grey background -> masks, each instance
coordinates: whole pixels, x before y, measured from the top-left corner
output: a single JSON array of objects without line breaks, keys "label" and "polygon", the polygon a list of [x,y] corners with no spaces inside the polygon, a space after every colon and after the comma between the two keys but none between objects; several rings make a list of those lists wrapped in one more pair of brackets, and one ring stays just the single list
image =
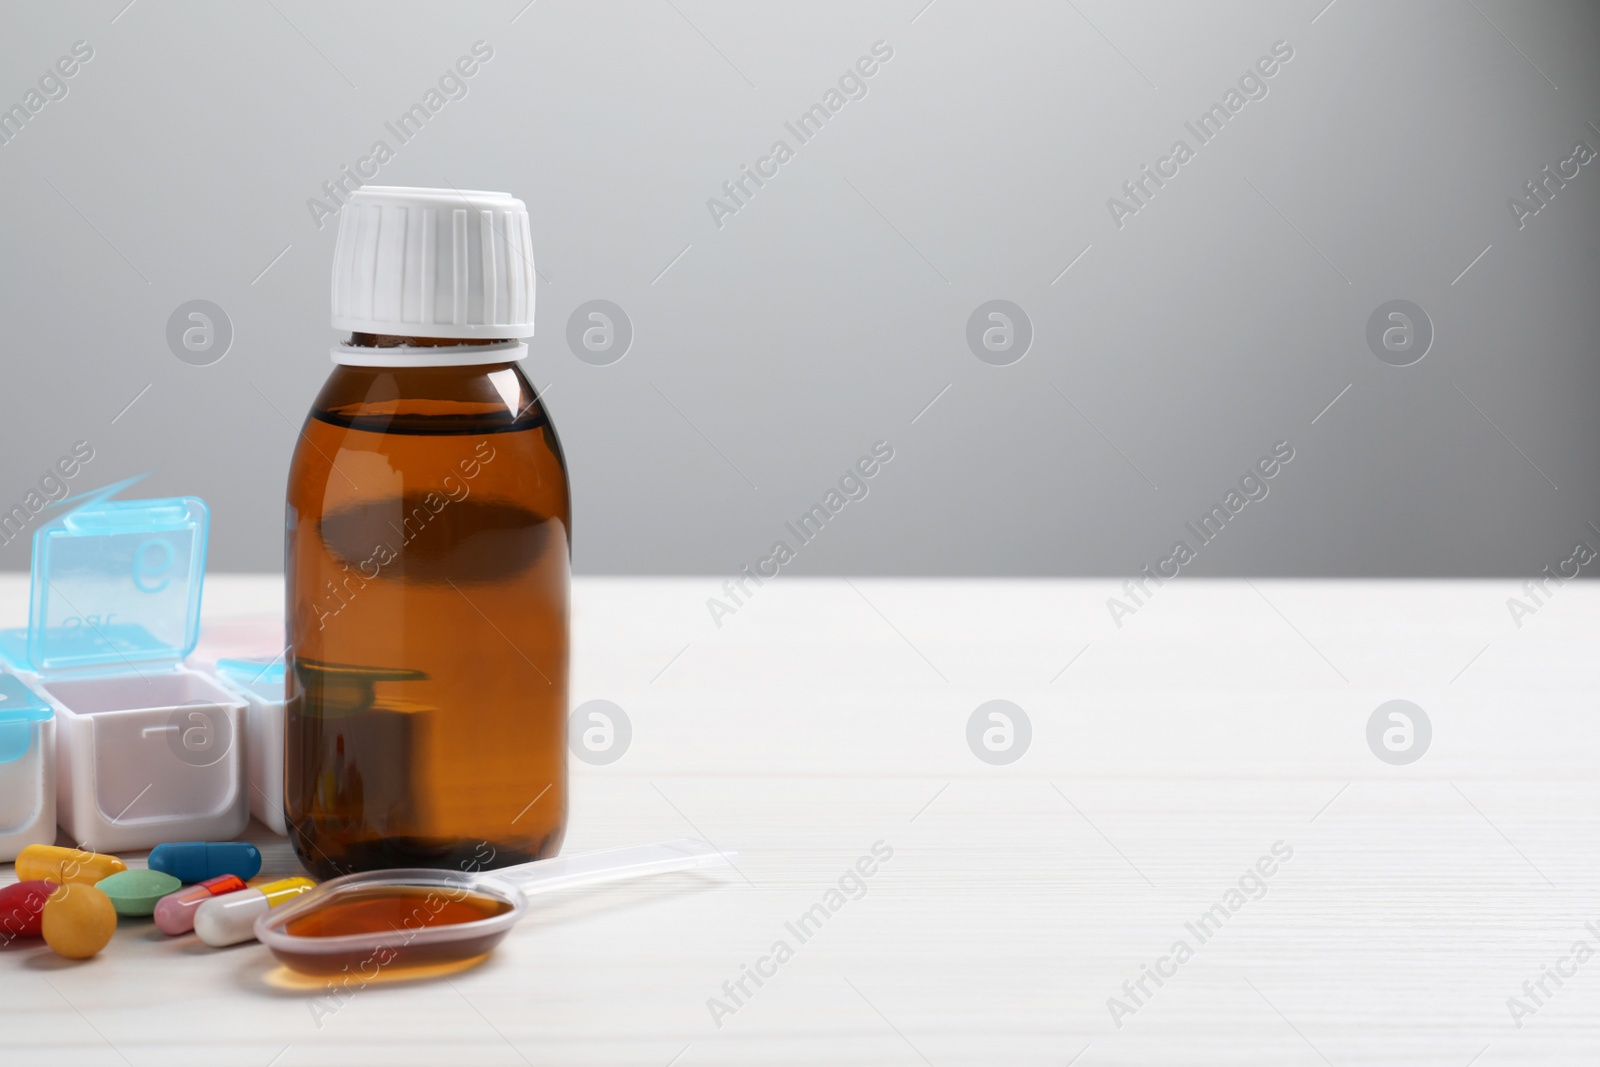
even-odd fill
[{"label": "grey background", "polygon": [[[328,277],[336,224],[317,229],[305,201],[356,159],[479,38],[495,55],[375,181],[510,190],[529,202],[540,272],[539,329],[526,370],[547,393],[574,479],[576,564],[583,573],[727,573],[755,560],[878,439],[891,441],[897,456],[793,564],[794,573],[1126,574],[1154,561],[1276,441],[1289,440],[1297,456],[1193,566],[1210,575],[1526,575],[1567,557],[1600,515],[1595,351],[1600,162],[1589,165],[1519,232],[1506,201],[1581,139],[1600,149],[1600,13],[1594,4],[1450,0],[1193,3],[715,3],[704,0],[449,4],[110,2],[0,7],[0,103],[9,105],[80,38],[95,56],[0,154],[0,320],[5,376],[0,493],[7,508],[78,438],[97,448],[80,487],[155,468],[141,495],[200,494],[213,505],[213,568],[271,570],[281,566],[282,489],[296,428],[329,370]],[[1256,100],[1119,231],[1105,202],[1176,139],[1280,38],[1296,52]],[[895,54],[852,101],[719,231],[705,202],[776,139],[880,38]],[[1433,350],[1411,368],[1380,363],[1363,340],[1372,309],[1394,297],[1416,301],[1434,321]],[[215,300],[233,320],[232,351],[209,368],[180,363],[164,341],[168,314],[189,299]],[[968,314],[990,299],[1013,300],[1032,318],[1033,349],[1011,367],[981,363],[964,342]],[[597,368],[566,348],[568,314],[593,298],[625,307],[636,335],[624,360]],[[0,569],[28,567],[22,538],[0,549]]]}]

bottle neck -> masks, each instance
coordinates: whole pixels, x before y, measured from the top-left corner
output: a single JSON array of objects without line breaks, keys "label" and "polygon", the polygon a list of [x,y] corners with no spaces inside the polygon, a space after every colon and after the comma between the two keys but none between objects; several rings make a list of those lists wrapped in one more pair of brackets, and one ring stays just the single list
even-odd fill
[{"label": "bottle neck", "polygon": [[421,348],[466,347],[513,343],[517,338],[449,338],[410,336],[353,332],[346,344],[351,347],[376,348],[409,347]]},{"label": "bottle neck", "polygon": [[512,363],[522,360],[527,356],[527,344],[516,338],[443,338],[354,332],[348,341],[333,347],[330,353],[334,363],[345,366],[395,368],[441,367]]}]

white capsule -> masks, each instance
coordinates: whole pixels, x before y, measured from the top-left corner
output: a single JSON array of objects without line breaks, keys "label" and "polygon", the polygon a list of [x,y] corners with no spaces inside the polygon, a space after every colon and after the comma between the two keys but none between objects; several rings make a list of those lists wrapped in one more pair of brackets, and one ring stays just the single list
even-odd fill
[{"label": "white capsule", "polygon": [[214,897],[202,903],[195,912],[194,931],[205,944],[214,947],[223,947],[255,939],[253,928],[256,918],[276,906],[312,889],[315,884],[308,879],[296,877],[269,883],[258,888],[248,888]]},{"label": "white capsule", "polygon": [[202,903],[195,915],[194,931],[205,944],[215,947],[222,947],[254,939],[253,928],[255,919],[269,910],[268,900],[259,890],[245,889],[213,898]]}]

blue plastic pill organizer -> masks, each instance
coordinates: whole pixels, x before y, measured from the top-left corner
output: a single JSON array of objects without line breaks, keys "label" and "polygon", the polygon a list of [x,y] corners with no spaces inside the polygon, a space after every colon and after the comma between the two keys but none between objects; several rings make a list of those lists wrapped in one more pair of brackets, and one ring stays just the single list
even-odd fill
[{"label": "blue plastic pill organizer", "polygon": [[28,844],[53,844],[56,834],[54,718],[49,703],[14,675],[0,673],[0,862],[10,862]]},{"label": "blue plastic pill organizer", "polygon": [[0,659],[42,696],[54,712],[56,817],[62,828],[80,844],[102,851],[146,848],[175,839],[228,840],[241,832],[247,821],[242,698],[205,675],[181,666],[197,643],[209,520],[205,502],[193,497],[119,501],[107,499],[116,486],[88,495],[34,532],[29,628],[0,631]]}]

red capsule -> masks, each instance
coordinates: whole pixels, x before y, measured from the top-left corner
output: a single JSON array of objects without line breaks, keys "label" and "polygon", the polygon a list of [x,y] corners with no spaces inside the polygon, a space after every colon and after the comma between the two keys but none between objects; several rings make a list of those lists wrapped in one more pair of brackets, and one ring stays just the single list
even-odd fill
[{"label": "red capsule", "polygon": [[58,887],[56,883],[44,880],[31,880],[15,883],[0,889],[0,949],[18,937],[40,937],[43,907],[50,894]]},{"label": "red capsule", "polygon": [[155,925],[164,933],[173,936],[184,934],[193,930],[195,914],[200,904],[213,897],[245,889],[246,883],[235,875],[225,874],[199,882],[167,895],[157,902],[154,912]]}]

